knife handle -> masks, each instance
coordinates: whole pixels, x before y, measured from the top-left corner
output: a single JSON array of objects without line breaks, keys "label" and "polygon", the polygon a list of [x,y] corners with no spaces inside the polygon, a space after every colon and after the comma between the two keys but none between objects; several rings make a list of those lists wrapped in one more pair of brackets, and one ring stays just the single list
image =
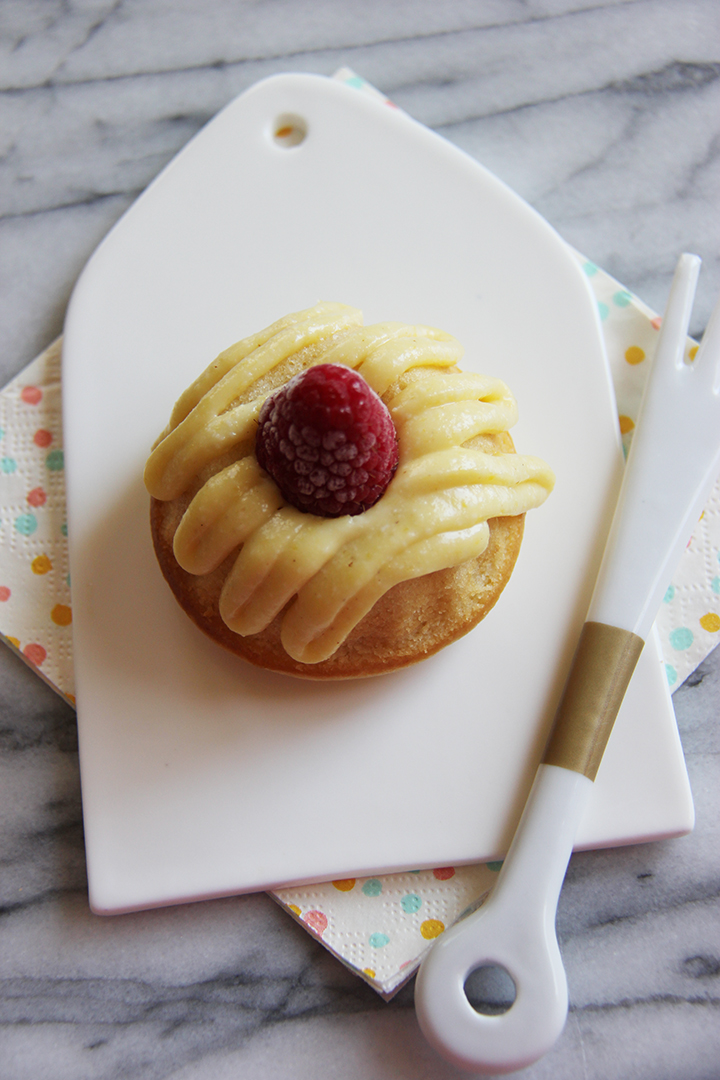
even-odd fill
[{"label": "knife handle", "polygon": [[594,781],[615,720],[644,644],[643,639],[631,632],[601,622],[587,621],[584,625],[542,763],[577,771]]}]

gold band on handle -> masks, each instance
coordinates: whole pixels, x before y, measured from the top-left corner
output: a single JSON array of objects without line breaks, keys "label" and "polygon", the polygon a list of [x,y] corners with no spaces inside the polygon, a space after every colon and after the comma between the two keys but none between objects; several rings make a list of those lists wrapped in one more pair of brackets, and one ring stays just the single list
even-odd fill
[{"label": "gold band on handle", "polygon": [[557,765],[582,774],[594,780],[616,717],[644,644],[643,640],[632,632],[599,622],[585,622],[543,760],[545,764]]}]

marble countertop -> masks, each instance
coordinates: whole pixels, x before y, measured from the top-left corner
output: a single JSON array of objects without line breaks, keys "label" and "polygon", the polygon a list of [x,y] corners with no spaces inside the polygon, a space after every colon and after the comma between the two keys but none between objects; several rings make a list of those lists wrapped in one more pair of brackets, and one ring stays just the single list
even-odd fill
[{"label": "marble countertop", "polygon": [[[330,74],[345,64],[364,76],[406,110],[472,154],[536,207],[568,241],[659,311],[680,250],[695,251],[705,259],[691,331],[700,334],[720,288],[720,6],[716,0],[421,0],[400,4],[336,0],[100,0],[0,0],[0,372],[3,384],[61,332],[66,302],[82,265],[108,229],[176,151],[230,99],[263,76],[286,70]],[[427,1048],[416,1024],[410,986],[388,1004],[348,972],[263,894],[103,919],[90,914],[87,903],[75,713],[4,647],[0,652],[0,1077],[4,1080],[307,1078],[440,1080],[461,1075]],[[716,650],[673,696],[696,804],[697,829],[686,838],[573,856],[561,901],[557,925],[569,978],[571,1011],[564,1035],[548,1056],[523,1074],[533,1080],[708,1080],[720,1076],[720,652]]]}]

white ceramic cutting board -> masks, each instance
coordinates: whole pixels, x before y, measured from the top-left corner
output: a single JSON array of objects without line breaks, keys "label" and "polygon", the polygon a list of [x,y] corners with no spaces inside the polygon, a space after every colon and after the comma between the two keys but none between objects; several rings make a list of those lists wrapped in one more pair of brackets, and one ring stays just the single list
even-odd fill
[{"label": "white ceramic cutting board", "polygon": [[[616,421],[596,310],[586,280],[561,240],[539,216],[473,160],[397,111],[321,76],[292,75],[269,78],[233,102],[191,141],[114,228],[88,263],[73,294],[65,329],[63,381],[80,754],[91,902],[96,911],[119,911],[298,882],[483,860],[504,852],[541,752],[586,606],[621,468]],[[466,347],[465,367],[502,377],[518,396],[521,418],[513,434],[519,451],[545,457],[557,474],[557,488],[545,506],[528,515],[522,552],[511,582],[491,615],[466,638],[413,669],[375,679],[320,685],[256,670],[208,641],[180,611],[159,573],[151,546],[142,465],[178,394],[226,345],[320,299],[341,301],[363,309],[366,323],[388,319],[433,324],[453,333]],[[683,832],[692,826],[692,804],[657,644],[647,646],[609,746],[578,843],[599,846]],[[298,141],[276,133],[289,127],[305,136]]]}]

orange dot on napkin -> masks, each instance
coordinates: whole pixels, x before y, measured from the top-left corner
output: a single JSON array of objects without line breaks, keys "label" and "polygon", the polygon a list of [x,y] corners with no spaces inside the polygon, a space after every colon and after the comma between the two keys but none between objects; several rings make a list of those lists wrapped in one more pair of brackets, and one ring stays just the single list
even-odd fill
[{"label": "orange dot on napkin", "polygon": [[351,879],[340,879],[332,882],[333,886],[339,891],[346,892],[351,891],[354,887],[357,880],[353,878]]},{"label": "orange dot on napkin", "polygon": [[61,604],[56,604],[51,611],[51,618],[54,623],[59,626],[68,626],[72,621],[72,612],[69,606]]}]

